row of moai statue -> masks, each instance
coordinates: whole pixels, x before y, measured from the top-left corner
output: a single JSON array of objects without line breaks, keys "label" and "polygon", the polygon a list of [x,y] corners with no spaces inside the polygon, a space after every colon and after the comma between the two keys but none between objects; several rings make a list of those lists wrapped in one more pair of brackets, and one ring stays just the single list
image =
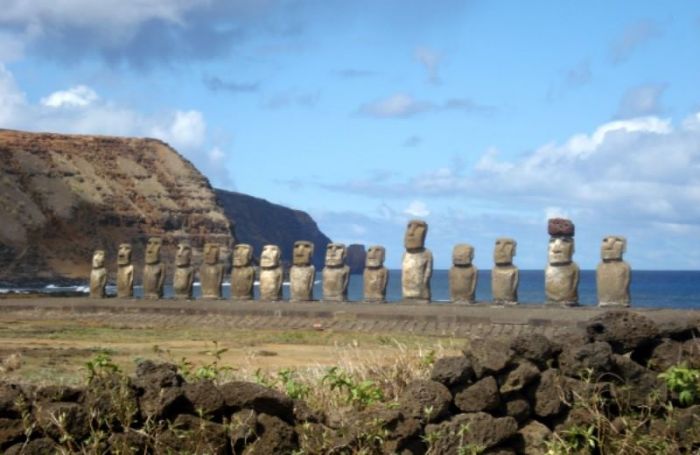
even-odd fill
[{"label": "row of moai statue", "polygon": [[[574,245],[574,224],[564,219],[551,219],[548,223],[549,240],[548,263],[545,272],[545,291],[547,303],[569,306],[578,305],[579,266],[573,261]],[[402,261],[401,287],[403,300],[426,303],[431,302],[432,252],[424,246],[429,225],[423,221],[413,220],[408,224],[404,239],[405,252]],[[624,237],[610,236],[604,238],[601,250],[602,261],[596,271],[598,298],[600,306],[629,306],[630,266],[621,259],[627,245]],[[497,238],[493,252],[494,264],[491,274],[492,301],[496,304],[513,305],[518,303],[519,269],[513,264],[517,243],[512,238]],[[478,270],[473,264],[474,248],[466,243],[454,246],[449,280],[451,302],[469,304],[476,303]],[[331,243],[327,246],[322,278],[323,301],[347,301],[350,270],[346,263],[346,248],[343,244]],[[314,301],[315,267],[312,263],[314,245],[306,240],[294,243],[292,266],[289,271],[291,301]],[[261,253],[259,277],[260,300],[281,301],[284,274],[280,248],[275,245],[265,245]],[[253,248],[246,244],[239,244],[234,247],[231,277],[231,298],[235,300],[253,300],[256,269],[253,263]],[[368,302],[385,302],[389,273],[384,265],[385,249],[379,245],[368,248],[363,276],[363,299]],[[144,297],[150,299],[163,298],[165,269],[160,258],[162,239],[150,238],[146,248],[143,275]],[[219,260],[219,245],[207,243],[204,248],[204,261],[199,271],[203,299],[221,299],[224,269]],[[191,299],[195,272],[191,264],[192,250],[188,244],[179,244],[175,260],[173,287],[176,298]],[[120,244],[118,252],[117,297],[133,297],[133,269],[130,244]],[[99,250],[94,253],[89,293],[93,297],[104,297],[107,278],[104,251]]]}]

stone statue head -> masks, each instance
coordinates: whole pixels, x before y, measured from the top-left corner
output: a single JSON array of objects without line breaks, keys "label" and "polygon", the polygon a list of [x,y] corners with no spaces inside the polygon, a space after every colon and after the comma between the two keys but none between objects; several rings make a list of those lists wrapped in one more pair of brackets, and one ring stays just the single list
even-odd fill
[{"label": "stone statue head", "polygon": [[471,265],[474,255],[474,249],[471,245],[467,244],[459,244],[454,246],[452,258],[453,258],[453,264],[456,266],[466,266]]},{"label": "stone statue head", "polygon": [[103,268],[105,265],[105,251],[103,250],[95,250],[92,259],[92,268],[95,269]]},{"label": "stone statue head", "polygon": [[325,265],[331,267],[338,267],[343,266],[345,262],[346,252],[346,247],[344,244],[336,243],[329,243],[327,246],[325,260]]},{"label": "stone statue head", "polygon": [[216,265],[219,261],[219,245],[212,243],[206,243],[204,247],[204,263],[208,265]]},{"label": "stone statue head", "polygon": [[573,255],[575,250],[574,245],[574,239],[570,237],[561,236],[563,237],[554,237],[550,238],[548,250],[548,261],[550,265],[562,265],[571,263]]},{"label": "stone statue head", "polygon": [[118,253],[118,265],[131,265],[132,248],[130,244],[126,243],[119,244]]},{"label": "stone statue head", "polygon": [[494,255],[494,261],[496,265],[507,265],[512,264],[513,258],[516,254],[517,243],[514,239],[508,238],[497,238],[495,242]]},{"label": "stone statue head", "polygon": [[162,245],[162,239],[158,237],[153,237],[148,239],[145,256],[145,264],[156,264],[160,262],[160,252]]},{"label": "stone statue head", "polygon": [[365,266],[369,268],[379,268],[383,266],[385,258],[385,248],[382,246],[375,245],[369,247],[367,251],[366,258]]},{"label": "stone statue head", "polygon": [[280,262],[281,252],[280,248],[276,245],[265,245],[262,250],[260,262],[260,266],[264,268],[273,268],[278,267]]},{"label": "stone statue head", "polygon": [[314,245],[312,242],[300,240],[294,243],[293,254],[293,264],[297,266],[305,266],[310,265],[314,252]]},{"label": "stone statue head", "polygon": [[186,243],[179,243],[177,247],[176,257],[175,258],[176,266],[181,267],[185,267],[189,266],[191,262],[192,250],[190,245]]},{"label": "stone statue head", "polygon": [[234,246],[233,259],[233,267],[243,267],[248,266],[252,263],[253,250],[252,246],[248,244],[238,244]]},{"label": "stone statue head", "polygon": [[421,220],[410,220],[405,233],[404,245],[407,250],[418,250],[424,248],[425,240],[427,234],[428,226],[426,222]]},{"label": "stone statue head", "polygon": [[622,260],[623,253],[626,253],[626,241],[625,237],[619,236],[607,236],[603,238],[601,249],[601,258],[605,261],[617,261]]}]

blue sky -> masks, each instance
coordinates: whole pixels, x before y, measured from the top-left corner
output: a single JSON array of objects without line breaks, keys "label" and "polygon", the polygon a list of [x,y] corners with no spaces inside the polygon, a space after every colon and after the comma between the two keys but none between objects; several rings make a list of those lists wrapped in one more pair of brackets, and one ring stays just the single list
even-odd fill
[{"label": "blue sky", "polygon": [[516,263],[522,268],[542,268],[546,261],[546,219],[550,216],[570,216],[577,225],[577,261],[584,270],[596,267],[602,236],[616,233],[628,237],[627,260],[638,269],[700,269],[700,5],[696,2],[427,1],[105,0],[0,0],[0,127],[42,131],[158,137],[168,142],[200,168],[215,186],[239,191],[309,212],[334,241],[386,245],[388,266],[399,266],[405,222],[414,216],[429,221],[428,243],[440,268],[449,268],[452,245],[467,242],[476,246],[476,266],[490,268],[495,237],[508,235],[519,241]]}]

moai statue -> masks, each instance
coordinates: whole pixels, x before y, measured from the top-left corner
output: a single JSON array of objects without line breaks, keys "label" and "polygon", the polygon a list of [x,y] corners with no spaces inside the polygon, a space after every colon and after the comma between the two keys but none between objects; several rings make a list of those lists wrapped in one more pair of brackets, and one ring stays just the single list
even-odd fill
[{"label": "moai statue", "polygon": [[234,246],[233,255],[233,265],[231,273],[231,296],[233,300],[252,300],[254,296],[255,267],[252,265],[253,249],[251,245],[245,244],[238,244]]},{"label": "moai statue", "polygon": [[134,269],[132,263],[132,248],[130,244],[124,243],[119,245],[118,253],[117,292],[117,297],[122,298],[133,298],[133,287]]},{"label": "moai statue", "polygon": [[325,266],[322,272],[323,284],[323,299],[329,301],[347,301],[350,268],[345,264],[346,254],[346,249],[345,245],[337,243],[329,243],[327,247],[325,259]]},{"label": "moai statue", "polygon": [[107,281],[107,270],[105,266],[105,250],[96,250],[93,255],[92,262],[92,268],[90,276],[90,298],[105,298],[106,294],[105,289]]},{"label": "moai statue", "polygon": [[260,262],[260,299],[266,301],[277,301],[282,299],[283,268],[280,261],[281,255],[281,249],[276,245],[265,245],[262,250]]},{"label": "moai statue", "polygon": [[545,271],[545,291],[548,304],[556,304],[568,306],[578,306],[578,288],[580,272],[578,266],[572,259],[575,250],[574,245],[574,225],[570,220],[556,218],[548,220],[548,230],[550,237],[548,252],[548,264]]},{"label": "moai statue", "polygon": [[223,267],[219,260],[219,245],[211,243],[207,243],[204,247],[204,262],[200,268],[200,278],[202,299],[220,299],[222,295]]},{"label": "moai statue", "polygon": [[503,305],[512,305],[518,303],[518,298],[519,270],[513,263],[513,258],[516,254],[517,243],[514,239],[508,238],[498,238],[495,243],[494,254],[494,266],[491,273],[492,283],[492,297],[493,303]]},{"label": "moai statue", "polygon": [[474,253],[474,248],[468,244],[459,244],[454,247],[452,256],[453,264],[449,272],[449,278],[450,296],[453,303],[464,303],[471,304],[475,303],[475,295],[478,279],[478,269],[472,264]]},{"label": "moai statue", "polygon": [[312,263],[314,251],[314,243],[307,241],[297,241],[294,243],[293,256],[293,264],[290,270],[291,301],[312,301],[315,277],[316,273],[315,267]]},{"label": "moai statue", "polygon": [[165,274],[165,266],[161,262],[160,252],[162,245],[162,238],[154,237],[149,239],[147,244],[144,261],[143,278],[143,282],[144,298],[149,299],[159,299],[163,297]]},{"label": "moai statue", "polygon": [[381,246],[370,246],[368,249],[365,262],[365,268],[363,274],[363,282],[364,300],[367,302],[375,302],[382,303],[386,301],[386,292],[388,281],[388,269],[384,267],[385,253],[385,248]]},{"label": "moai statue", "polygon": [[626,238],[619,236],[608,236],[603,239],[601,250],[601,255],[602,261],[598,266],[596,272],[597,291],[599,306],[615,306],[626,307],[630,305],[630,290],[631,270],[629,264],[623,260],[622,256],[626,249]]},{"label": "moai statue", "polygon": [[424,247],[428,226],[426,222],[419,220],[412,220],[408,224],[404,240],[404,244],[406,251],[403,256],[402,263],[402,291],[403,299],[425,303],[429,303],[431,299],[431,295],[430,280],[432,275],[433,263],[432,252]]},{"label": "moai statue", "polygon": [[194,269],[191,265],[192,250],[190,245],[185,243],[179,243],[175,259],[175,270],[173,280],[173,288],[176,298],[181,299],[192,299],[194,276],[195,274]]}]

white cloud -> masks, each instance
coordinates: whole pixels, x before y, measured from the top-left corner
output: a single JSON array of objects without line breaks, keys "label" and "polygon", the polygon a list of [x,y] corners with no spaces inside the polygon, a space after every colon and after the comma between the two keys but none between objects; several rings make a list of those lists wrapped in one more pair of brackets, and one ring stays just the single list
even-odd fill
[{"label": "white cloud", "polygon": [[79,85],[64,91],[57,91],[44,98],[40,101],[43,106],[55,108],[68,107],[85,107],[96,102],[99,98],[96,92],[88,86],[83,85]]},{"label": "white cloud", "polygon": [[370,103],[364,105],[359,109],[360,113],[370,116],[382,118],[403,117],[408,117],[432,108],[431,103],[418,101],[409,95],[404,93],[398,93],[386,98]]},{"label": "white cloud", "polygon": [[438,73],[439,65],[442,59],[441,54],[430,48],[424,46],[420,46],[415,49],[415,57],[425,68],[427,72],[429,82],[433,84],[440,84],[440,78]]},{"label": "white cloud", "polygon": [[409,216],[418,217],[425,217],[429,215],[430,211],[427,206],[423,201],[415,200],[410,202],[408,206],[404,209],[403,213]]},{"label": "white cloud", "polygon": [[171,125],[169,131],[169,135],[170,139],[176,146],[189,149],[201,147],[205,140],[206,126],[202,113],[193,109],[188,111],[176,111]]}]

